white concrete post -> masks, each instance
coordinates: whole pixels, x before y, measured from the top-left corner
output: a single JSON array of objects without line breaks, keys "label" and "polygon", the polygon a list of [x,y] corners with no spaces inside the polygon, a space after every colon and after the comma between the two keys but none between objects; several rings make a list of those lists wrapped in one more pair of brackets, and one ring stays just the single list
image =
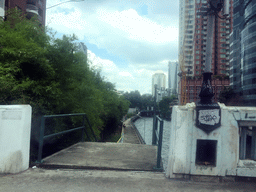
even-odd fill
[{"label": "white concrete post", "polygon": [[31,121],[32,109],[30,105],[0,105],[0,173],[17,173],[28,169],[29,165],[30,138],[31,128]]}]

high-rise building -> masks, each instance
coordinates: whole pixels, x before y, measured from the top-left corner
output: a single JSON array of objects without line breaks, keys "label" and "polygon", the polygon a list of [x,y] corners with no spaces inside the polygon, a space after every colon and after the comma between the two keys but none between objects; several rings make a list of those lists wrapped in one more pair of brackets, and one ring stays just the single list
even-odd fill
[{"label": "high-rise building", "polygon": [[86,59],[87,57],[87,47],[83,42],[79,42],[76,44],[77,46],[78,51],[80,51],[86,55]]},{"label": "high-rise building", "polygon": [[33,17],[33,16],[37,16],[38,19],[42,25],[45,25],[46,6],[46,0],[0,0],[0,17],[5,18],[3,19],[8,19],[8,16],[7,11],[13,8],[15,8],[25,14],[26,14],[27,18],[29,19]]},{"label": "high-rise building", "polygon": [[[177,88],[177,67],[178,63],[177,61],[173,62],[169,61],[168,64],[168,96],[175,94],[176,96],[177,92],[176,90]],[[173,83],[172,81],[171,79],[173,79]]]},{"label": "high-rise building", "polygon": [[256,0],[243,0],[245,1],[238,0],[234,0],[234,25],[233,32],[231,35],[231,42],[230,46],[231,52],[230,84],[238,95],[242,97],[246,105],[256,105]]},{"label": "high-rise building", "polygon": [[[201,8],[206,8],[208,5],[207,0],[180,0],[179,31],[179,60],[181,79],[179,82],[179,90],[180,100],[186,101],[182,104],[189,102],[196,101],[199,93],[202,82],[202,74],[204,71],[205,66],[206,44],[206,39],[207,17],[199,14]],[[232,30],[232,23],[233,13],[232,9],[233,5],[233,0],[230,0],[230,14],[228,18],[222,19],[218,17],[215,19],[214,30],[214,41],[213,45],[211,71],[213,73],[212,80],[213,78],[212,84],[215,94],[214,100],[216,101],[220,92],[225,86],[229,86],[229,35]],[[220,12],[220,17],[222,17]]]},{"label": "high-rise building", "polygon": [[172,85],[174,85],[172,90],[172,94],[177,96],[177,92],[178,94],[177,89],[177,82],[178,76],[177,71],[178,67],[178,63],[177,61],[175,67],[174,80],[174,84]]},{"label": "high-rise building", "polygon": [[168,87],[169,93],[172,88],[171,81],[171,76],[172,66],[172,62],[169,61],[168,64]]},{"label": "high-rise building", "polygon": [[152,94],[154,98],[155,94],[155,84],[157,87],[157,101],[161,100],[162,96],[166,94],[166,76],[163,71],[161,71],[159,70],[155,72],[152,77]]}]

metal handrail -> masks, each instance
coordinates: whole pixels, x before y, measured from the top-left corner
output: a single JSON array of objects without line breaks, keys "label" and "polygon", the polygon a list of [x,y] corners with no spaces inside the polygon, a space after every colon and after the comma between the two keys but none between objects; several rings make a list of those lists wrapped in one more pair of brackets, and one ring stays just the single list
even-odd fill
[{"label": "metal handrail", "polygon": [[[163,129],[163,123],[164,121],[158,116],[154,116],[153,125],[152,141],[152,145],[156,145],[156,144],[158,145],[157,154],[157,167],[156,165],[155,169],[159,169],[162,170],[163,168],[161,166],[161,157],[162,145]],[[158,131],[158,120],[160,123],[159,133]]]},{"label": "metal handrail", "polygon": [[[89,135],[86,130],[85,123],[85,118],[87,122],[94,138],[96,142],[97,140],[88,118],[87,117],[85,113],[78,113],[76,114],[70,114],[52,115],[45,115],[41,117],[41,123],[40,132],[39,145],[38,154],[37,163],[42,163],[42,153],[44,140],[46,139],[60,135],[62,135],[74,131],[82,129],[82,136],[81,140],[83,143],[84,139],[84,133],[86,133],[87,138],[91,139],[90,138]],[[83,116],[83,122],[82,126],[71,129],[56,133],[44,136],[45,127],[45,119],[48,118],[56,118],[65,117],[69,117],[72,116]]]}]

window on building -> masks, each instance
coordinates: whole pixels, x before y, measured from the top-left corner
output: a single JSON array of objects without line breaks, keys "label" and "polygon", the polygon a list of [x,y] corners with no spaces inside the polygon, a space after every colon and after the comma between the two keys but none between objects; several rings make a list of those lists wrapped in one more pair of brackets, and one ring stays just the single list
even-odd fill
[{"label": "window on building", "polygon": [[224,38],[220,39],[220,42],[226,42],[226,40],[227,39]]},{"label": "window on building", "polygon": [[38,11],[39,14],[42,18],[43,14],[43,10],[39,8]]},{"label": "window on building", "polygon": [[239,125],[240,140],[239,153],[239,158],[242,160],[247,159],[252,160],[256,160],[256,146],[255,148],[256,140],[256,127],[249,126],[248,127],[247,122],[240,122]]},{"label": "window on building", "polygon": [[219,51],[225,53],[226,51],[226,49],[221,49],[221,51]]},{"label": "window on building", "polygon": [[37,5],[36,4],[36,0],[27,0],[27,4]]}]

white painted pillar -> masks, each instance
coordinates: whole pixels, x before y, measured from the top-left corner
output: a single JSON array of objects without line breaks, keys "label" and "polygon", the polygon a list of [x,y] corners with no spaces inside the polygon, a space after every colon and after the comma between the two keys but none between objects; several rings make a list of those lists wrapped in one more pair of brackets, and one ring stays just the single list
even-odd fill
[{"label": "white painted pillar", "polygon": [[31,121],[32,109],[30,105],[0,105],[0,173],[17,173],[28,169],[29,165],[30,138],[31,128]]}]

